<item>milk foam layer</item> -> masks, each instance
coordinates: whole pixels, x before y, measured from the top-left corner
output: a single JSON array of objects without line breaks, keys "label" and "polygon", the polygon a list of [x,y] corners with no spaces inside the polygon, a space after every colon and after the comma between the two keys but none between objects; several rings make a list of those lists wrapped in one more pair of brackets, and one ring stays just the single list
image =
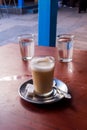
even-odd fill
[{"label": "milk foam layer", "polygon": [[44,72],[42,71],[46,72],[44,71],[49,71],[54,68],[54,63],[55,65],[54,60],[54,58],[52,57],[36,57],[32,59],[30,65],[32,67],[30,68],[34,70]]}]

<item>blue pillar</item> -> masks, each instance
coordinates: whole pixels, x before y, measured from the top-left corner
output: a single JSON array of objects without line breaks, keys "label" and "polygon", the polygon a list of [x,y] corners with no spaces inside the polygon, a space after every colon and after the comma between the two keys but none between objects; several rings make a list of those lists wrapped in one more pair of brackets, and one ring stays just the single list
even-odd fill
[{"label": "blue pillar", "polygon": [[18,8],[22,8],[24,5],[24,0],[18,0]]},{"label": "blue pillar", "polygon": [[57,16],[58,4],[58,0],[38,0],[38,45],[41,46],[39,45],[44,46],[55,46],[56,36],[56,28]]}]

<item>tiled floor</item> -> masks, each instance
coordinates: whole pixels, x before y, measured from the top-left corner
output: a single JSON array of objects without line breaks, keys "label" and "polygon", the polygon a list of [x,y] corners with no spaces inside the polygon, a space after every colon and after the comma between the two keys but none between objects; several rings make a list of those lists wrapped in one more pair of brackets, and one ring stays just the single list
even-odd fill
[{"label": "tiled floor", "polygon": [[[17,37],[19,34],[26,33],[34,33],[36,36],[36,43],[38,43],[38,38],[37,40],[38,34],[38,14],[31,14],[15,15],[9,14],[9,16],[5,15],[7,14],[2,14],[4,15],[0,17],[0,45],[2,45],[10,43],[17,43]],[[82,49],[86,49],[87,51],[87,13],[83,13],[83,12],[79,14],[77,8],[70,8],[66,7],[68,8],[61,8],[58,10],[57,25],[57,35],[63,33],[73,33],[75,36],[75,48]]]}]

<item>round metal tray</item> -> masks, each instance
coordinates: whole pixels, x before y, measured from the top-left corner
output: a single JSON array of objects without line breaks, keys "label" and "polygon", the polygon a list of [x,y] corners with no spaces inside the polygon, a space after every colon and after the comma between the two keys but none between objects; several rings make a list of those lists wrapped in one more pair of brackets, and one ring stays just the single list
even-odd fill
[{"label": "round metal tray", "polygon": [[56,79],[53,80],[53,83],[56,82],[55,87],[53,87],[51,95],[45,97],[37,96],[34,92],[33,80],[31,79],[23,83],[20,87],[18,91],[21,98],[28,102],[39,104],[46,104],[56,102],[62,99],[63,97],[64,99],[64,95],[59,93],[58,94],[57,88],[58,88],[63,91],[63,92],[68,93],[68,88],[66,84],[60,80]]}]

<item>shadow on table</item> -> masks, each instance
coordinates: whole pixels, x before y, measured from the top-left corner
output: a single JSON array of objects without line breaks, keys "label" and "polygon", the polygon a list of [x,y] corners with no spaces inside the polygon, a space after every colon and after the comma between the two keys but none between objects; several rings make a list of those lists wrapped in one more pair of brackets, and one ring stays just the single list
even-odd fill
[{"label": "shadow on table", "polygon": [[21,105],[26,109],[30,111],[33,111],[38,113],[41,112],[45,111],[46,112],[56,110],[54,111],[58,110],[56,111],[61,111],[68,108],[72,107],[71,102],[72,104],[72,99],[65,99],[65,98],[57,102],[50,104],[35,104],[27,102],[22,99],[20,99]]}]

